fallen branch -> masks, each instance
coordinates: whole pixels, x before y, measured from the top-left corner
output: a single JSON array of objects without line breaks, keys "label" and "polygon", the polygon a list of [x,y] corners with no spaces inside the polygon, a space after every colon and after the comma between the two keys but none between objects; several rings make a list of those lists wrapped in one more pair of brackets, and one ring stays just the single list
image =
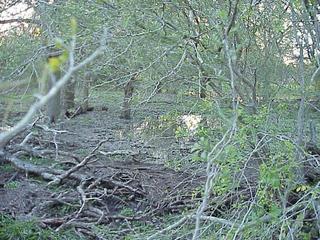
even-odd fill
[{"label": "fallen branch", "polygon": [[[65,172],[62,170],[53,169],[46,167],[41,166],[32,164],[33,163],[28,163],[19,159],[16,155],[12,155],[7,153],[1,153],[0,151],[0,159],[4,161],[9,162],[15,166],[16,168],[24,171],[30,174],[34,174],[39,176],[46,180],[50,180],[52,181],[56,179],[57,175],[61,175]],[[80,181],[87,178],[87,176],[82,174],[76,174],[74,173],[69,175],[70,178]]]},{"label": "fallen branch", "polygon": [[60,175],[54,180],[50,183],[48,184],[60,184],[62,180],[66,178],[72,174],[73,173],[77,171],[88,163],[95,155],[94,153],[99,149],[101,145],[107,141],[108,140],[102,140],[104,141],[100,141],[97,146],[93,149],[89,155],[84,158],[81,162],[72,168]]},{"label": "fallen branch", "polygon": [[[80,182],[91,179],[94,180],[100,177],[78,173],[73,173],[75,172],[70,173],[69,171],[66,172],[62,170],[54,169],[37,165],[23,161],[18,158],[14,155],[9,154],[0,152],[0,160],[9,162],[17,168],[26,172],[29,174],[34,174],[41,177],[46,180],[52,181],[53,183],[62,176],[65,176],[65,178],[69,178]],[[137,194],[141,196],[145,195],[144,191],[133,187],[123,182],[107,178],[108,179],[101,179],[101,185],[106,184],[111,188],[116,187],[120,187],[125,189],[132,193]]]},{"label": "fallen branch", "polygon": [[[250,222],[244,225],[243,225],[239,223],[230,221],[225,219],[212,216],[205,216],[202,215],[200,220],[204,220],[218,223],[232,227],[240,228],[240,230],[243,230],[249,227],[252,227],[260,223],[263,223],[268,222],[272,219],[270,215],[266,215],[255,221]],[[196,215],[188,215],[183,217],[178,221],[171,225],[159,231],[147,238],[147,240],[149,240],[154,239],[160,235],[165,233],[178,227],[185,223],[187,221],[191,219],[196,219],[199,217]]]}]

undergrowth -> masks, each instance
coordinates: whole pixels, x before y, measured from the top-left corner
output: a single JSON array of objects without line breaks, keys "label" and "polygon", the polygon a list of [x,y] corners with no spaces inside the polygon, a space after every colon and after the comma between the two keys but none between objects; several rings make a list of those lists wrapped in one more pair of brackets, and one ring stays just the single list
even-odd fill
[{"label": "undergrowth", "polygon": [[2,214],[0,216],[0,239],[3,240],[74,240],[85,239],[78,236],[74,235],[71,230],[63,232],[58,233],[52,230],[48,229],[41,228],[36,222],[31,220],[29,221],[16,220],[12,218]]}]

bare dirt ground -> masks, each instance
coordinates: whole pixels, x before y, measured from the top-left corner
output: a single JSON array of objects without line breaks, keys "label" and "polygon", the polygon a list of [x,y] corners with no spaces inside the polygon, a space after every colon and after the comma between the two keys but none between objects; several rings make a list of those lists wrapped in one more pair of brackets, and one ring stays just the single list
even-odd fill
[{"label": "bare dirt ground", "polygon": [[[135,113],[136,117],[131,121],[119,119],[118,110],[114,109],[103,111],[98,109],[62,122],[56,125],[48,126],[40,121],[14,141],[18,142],[32,132],[26,146],[22,147],[19,153],[19,159],[23,160],[29,164],[26,168],[31,170],[22,171],[7,164],[1,165],[0,178],[0,211],[19,219],[30,219],[36,217],[41,225],[60,229],[72,226],[89,230],[92,224],[109,224],[115,221],[149,221],[157,223],[157,217],[165,213],[172,213],[193,207],[200,198],[193,193],[204,181],[204,175],[189,169],[183,169],[176,171],[166,165],[168,159],[183,158],[189,154],[192,144],[175,140],[172,132],[163,136],[143,135],[145,125],[143,113]],[[163,109],[155,107],[154,114],[161,114]]]}]

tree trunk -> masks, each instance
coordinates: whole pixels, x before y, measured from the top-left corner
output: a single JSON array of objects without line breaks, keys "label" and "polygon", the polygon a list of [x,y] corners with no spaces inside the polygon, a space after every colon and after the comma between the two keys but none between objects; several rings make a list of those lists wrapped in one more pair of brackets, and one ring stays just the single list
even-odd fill
[{"label": "tree trunk", "polygon": [[130,78],[130,79],[126,84],[124,90],[124,99],[123,103],[122,112],[120,116],[120,118],[127,119],[131,119],[131,102],[133,94],[134,88],[134,81],[136,78],[137,74],[134,75],[134,76]]},{"label": "tree trunk", "polygon": [[296,180],[300,183],[305,183],[305,173],[303,163],[305,157],[305,153],[300,149],[304,149],[305,136],[304,135],[304,127],[306,119],[305,118],[305,111],[306,93],[306,89],[304,76],[305,72],[304,57],[303,39],[298,33],[298,26],[296,25],[298,17],[292,6],[292,14],[291,14],[293,25],[295,32],[295,37],[299,50],[298,67],[299,81],[301,98],[298,111],[296,128],[297,130],[297,144],[301,147],[296,149],[296,159],[297,163],[296,170]]},{"label": "tree trunk", "polygon": [[92,79],[92,73],[88,72],[85,74],[85,78],[81,81],[81,104],[80,104],[82,112],[84,113],[88,111],[89,105],[89,93],[90,83]]},{"label": "tree trunk", "polygon": [[200,97],[201,99],[205,99],[207,94],[207,88],[206,86],[208,81],[208,77],[204,76],[202,76],[200,82]]},{"label": "tree trunk", "polygon": [[[60,102],[61,95],[61,91],[58,91],[58,92],[52,99],[48,101],[47,106],[47,115],[49,119],[49,123],[55,123],[58,119],[60,117],[61,107],[61,100]],[[53,73],[49,74],[48,85],[48,92],[54,86],[56,82],[60,77],[60,72],[55,72],[57,73]]]},{"label": "tree trunk", "polygon": [[67,110],[75,107],[75,80],[74,78],[69,82],[68,82],[64,88],[63,93],[63,102],[64,112],[68,111]]}]

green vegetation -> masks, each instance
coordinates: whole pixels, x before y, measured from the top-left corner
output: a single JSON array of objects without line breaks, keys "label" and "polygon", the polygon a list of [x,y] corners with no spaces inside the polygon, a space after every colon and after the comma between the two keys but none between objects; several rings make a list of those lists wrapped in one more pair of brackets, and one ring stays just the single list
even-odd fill
[{"label": "green vegetation", "polygon": [[[0,239],[79,239],[80,236],[105,239],[146,239],[155,233],[154,239],[296,239],[320,239],[319,224],[320,209],[319,170],[320,89],[319,46],[320,6],[315,0],[293,1],[268,0],[260,1],[185,0],[181,1],[106,0],[33,1],[9,1],[0,4],[0,57],[0,191],[14,192],[25,179],[7,181],[15,170],[12,164],[16,158],[29,164],[16,164],[21,171],[52,193],[50,200],[59,202],[58,206],[48,207],[42,216],[74,218],[71,222],[79,222],[77,227],[66,225],[67,232],[55,232],[58,226],[41,228],[38,222],[17,220],[27,214],[34,198],[24,199],[26,213],[21,213],[12,206],[3,206],[8,212],[19,215],[14,219],[0,215]],[[26,121],[19,122],[31,108]],[[19,8],[22,13],[9,14]],[[35,171],[40,165],[43,172]],[[65,86],[58,86],[65,80]]]},{"label": "green vegetation", "polygon": [[16,181],[12,181],[10,182],[5,184],[4,187],[8,189],[17,189],[19,186],[20,182]]},{"label": "green vegetation", "polygon": [[0,171],[2,172],[6,172],[11,173],[15,171],[14,167],[10,164],[2,164],[4,165],[0,165]]},{"label": "green vegetation", "polygon": [[10,218],[0,214],[0,239],[7,240],[49,240],[47,239],[54,240],[69,240],[82,239],[70,232],[66,232],[58,233],[52,230],[44,229],[40,227],[33,221],[24,221],[14,220]]}]

